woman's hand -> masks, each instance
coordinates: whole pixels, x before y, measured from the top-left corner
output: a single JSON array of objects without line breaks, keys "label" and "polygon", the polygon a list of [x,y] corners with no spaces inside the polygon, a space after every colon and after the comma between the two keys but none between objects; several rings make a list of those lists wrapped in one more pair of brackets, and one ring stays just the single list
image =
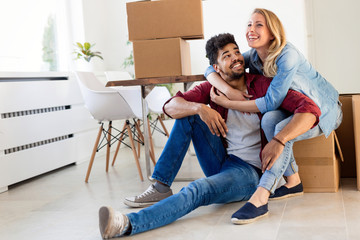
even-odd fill
[{"label": "woman's hand", "polygon": [[247,100],[253,96],[236,89],[232,88],[228,88],[228,90],[225,94],[228,99],[235,101],[242,101]]},{"label": "woman's hand", "polygon": [[228,108],[229,108],[228,105],[230,101],[229,98],[224,95],[221,91],[217,90],[213,87],[212,86],[210,93],[211,100],[217,104],[223,107]]}]

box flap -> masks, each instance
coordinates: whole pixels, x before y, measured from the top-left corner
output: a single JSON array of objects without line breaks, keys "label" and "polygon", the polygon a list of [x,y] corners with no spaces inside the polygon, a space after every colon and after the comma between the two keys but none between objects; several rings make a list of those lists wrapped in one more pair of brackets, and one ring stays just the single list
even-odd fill
[{"label": "box flap", "polygon": [[335,131],[334,131],[335,147],[335,151],[339,157],[342,162],[344,162],[344,159],[343,154],[341,149],[340,144]]}]

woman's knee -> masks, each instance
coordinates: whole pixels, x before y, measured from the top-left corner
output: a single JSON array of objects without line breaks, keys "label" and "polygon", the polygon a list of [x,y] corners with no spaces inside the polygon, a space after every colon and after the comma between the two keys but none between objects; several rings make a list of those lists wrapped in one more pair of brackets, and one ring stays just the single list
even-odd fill
[{"label": "woman's knee", "polygon": [[272,138],[275,134],[275,129],[278,123],[282,121],[282,120],[286,118],[286,114],[282,111],[280,110],[276,110],[274,111],[270,111],[265,113],[262,118],[261,123],[261,127],[263,130],[268,140],[272,139]]}]

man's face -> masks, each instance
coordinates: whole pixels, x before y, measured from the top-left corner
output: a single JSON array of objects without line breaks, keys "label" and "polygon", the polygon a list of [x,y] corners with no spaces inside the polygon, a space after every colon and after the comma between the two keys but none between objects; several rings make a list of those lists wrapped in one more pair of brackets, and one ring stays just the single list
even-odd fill
[{"label": "man's face", "polygon": [[218,50],[218,53],[217,64],[214,64],[214,68],[221,76],[224,80],[230,82],[228,81],[236,80],[240,78],[244,75],[244,58],[241,54],[238,48],[235,44],[231,43],[229,43],[222,49]]}]

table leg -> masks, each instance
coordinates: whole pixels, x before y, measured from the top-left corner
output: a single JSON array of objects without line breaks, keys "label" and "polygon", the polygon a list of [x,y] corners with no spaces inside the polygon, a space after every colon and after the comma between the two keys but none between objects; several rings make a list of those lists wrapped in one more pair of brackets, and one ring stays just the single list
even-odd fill
[{"label": "table leg", "polygon": [[147,109],[145,97],[146,97],[145,88],[146,87],[142,85],[141,88],[141,101],[142,105],[143,123],[144,138],[145,154],[146,174],[148,179],[151,181],[153,181],[153,179],[151,177],[150,157],[150,150],[149,135],[150,135],[147,118]]}]

